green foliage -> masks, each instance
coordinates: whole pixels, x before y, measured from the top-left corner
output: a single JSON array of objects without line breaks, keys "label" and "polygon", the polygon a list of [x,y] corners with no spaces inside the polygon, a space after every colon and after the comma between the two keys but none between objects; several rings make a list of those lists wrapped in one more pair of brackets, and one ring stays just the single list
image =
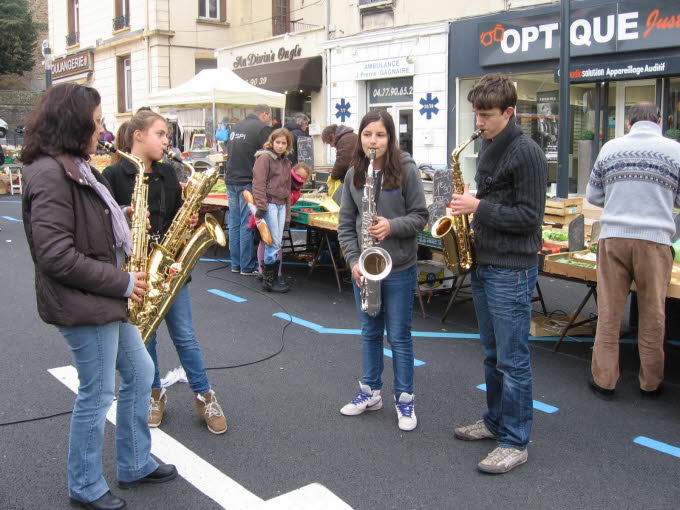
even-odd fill
[{"label": "green foliage", "polygon": [[30,71],[35,66],[35,54],[37,43],[37,31],[28,8],[27,0],[0,0],[0,75],[15,73],[21,75],[25,72]]},{"label": "green foliage", "polygon": [[594,132],[590,130],[585,130],[581,132],[580,140],[594,140]]},{"label": "green foliage", "polygon": [[676,140],[680,140],[680,129],[670,129],[665,132],[665,136]]}]

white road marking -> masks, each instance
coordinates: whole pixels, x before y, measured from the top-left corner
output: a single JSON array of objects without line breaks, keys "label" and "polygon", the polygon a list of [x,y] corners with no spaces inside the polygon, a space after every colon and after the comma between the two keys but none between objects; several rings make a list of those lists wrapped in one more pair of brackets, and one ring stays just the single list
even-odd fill
[{"label": "white road marking", "polygon": [[[152,445],[151,454],[166,463],[174,464],[183,478],[219,505],[230,510],[248,509],[307,510],[322,508],[326,510],[341,510],[352,509],[348,505],[321,484],[314,483],[265,502],[167,434],[159,429],[151,429]],[[74,366],[65,366],[47,370],[53,376],[75,393],[77,393],[79,380]],[[114,401],[107,415],[107,419],[115,426],[117,402]]]}]

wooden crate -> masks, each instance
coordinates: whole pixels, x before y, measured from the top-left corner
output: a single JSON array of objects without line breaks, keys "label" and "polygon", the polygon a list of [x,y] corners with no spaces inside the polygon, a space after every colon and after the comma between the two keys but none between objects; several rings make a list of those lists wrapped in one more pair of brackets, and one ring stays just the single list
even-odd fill
[{"label": "wooden crate", "polygon": [[549,273],[560,275],[593,282],[597,282],[597,275],[596,266],[588,267],[570,264],[563,261],[565,259],[577,260],[590,252],[589,249],[577,252],[559,253],[545,256],[543,271]]},{"label": "wooden crate", "polygon": [[576,218],[579,214],[555,215],[545,213],[543,221],[545,223],[554,224],[567,225]]},{"label": "wooden crate", "polygon": [[546,207],[546,213],[550,214],[563,216],[569,214],[576,214],[582,212],[583,202],[583,197],[577,197],[575,198],[550,198],[546,200],[545,209]]},{"label": "wooden crate", "polygon": [[310,214],[308,224],[311,226],[315,226],[326,229],[331,230],[337,230],[338,226],[338,213],[326,212]]}]

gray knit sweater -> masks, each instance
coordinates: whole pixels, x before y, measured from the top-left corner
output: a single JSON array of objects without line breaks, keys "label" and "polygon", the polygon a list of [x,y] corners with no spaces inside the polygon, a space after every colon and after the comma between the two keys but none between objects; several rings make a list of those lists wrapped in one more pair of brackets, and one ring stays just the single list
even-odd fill
[{"label": "gray knit sweater", "polygon": [[680,143],[663,137],[659,125],[648,121],[639,121],[632,126],[629,134],[606,143],[598,155],[587,188],[587,198],[593,205],[605,206],[600,219],[602,227],[600,238],[620,238],[639,239],[669,245],[675,232],[675,226],[672,215],[674,203],[680,207]]}]

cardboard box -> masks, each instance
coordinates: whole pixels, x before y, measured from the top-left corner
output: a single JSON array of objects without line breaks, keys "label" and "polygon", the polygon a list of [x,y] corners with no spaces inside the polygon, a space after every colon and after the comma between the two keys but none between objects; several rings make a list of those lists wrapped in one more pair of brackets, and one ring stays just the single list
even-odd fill
[{"label": "cardboard box", "polygon": [[574,205],[563,207],[553,207],[545,206],[545,214],[548,214],[558,216],[563,216],[573,214],[578,214],[582,212],[582,204]]},{"label": "cardboard box", "polygon": [[[537,338],[544,337],[556,337],[561,335],[562,331],[569,321],[573,314],[566,316],[538,317],[532,318],[530,326],[530,335]],[[567,336],[594,336],[594,322],[590,322],[579,326],[570,328],[567,332]],[[585,319],[579,315],[575,322],[577,323]]]},{"label": "cardboard box", "polygon": [[417,262],[418,278],[418,283],[421,291],[437,291],[449,289],[453,286],[453,274],[444,263],[431,260],[426,260]]}]

